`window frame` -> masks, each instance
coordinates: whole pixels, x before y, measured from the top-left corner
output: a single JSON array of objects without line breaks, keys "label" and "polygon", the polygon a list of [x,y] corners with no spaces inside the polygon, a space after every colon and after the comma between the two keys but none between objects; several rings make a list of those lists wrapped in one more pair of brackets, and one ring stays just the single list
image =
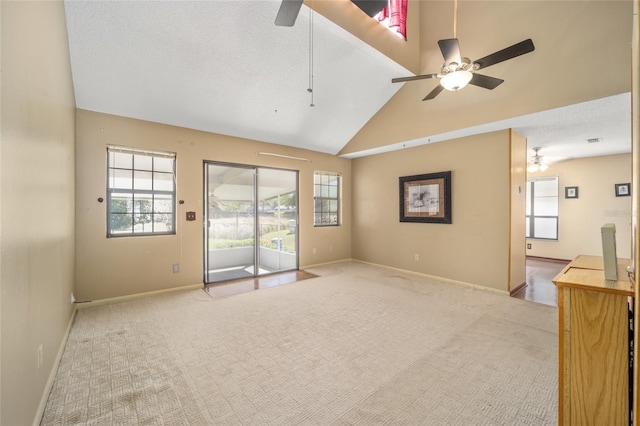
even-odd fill
[{"label": "window frame", "polygon": [[[526,229],[526,239],[530,239],[552,241],[559,241],[559,213],[560,203],[559,180],[558,176],[543,176],[545,177],[528,178],[527,180],[526,201],[529,205],[525,212],[525,221],[528,221],[528,226]],[[551,181],[551,180],[555,181],[556,187],[556,196],[551,198],[555,198],[555,205],[556,215],[535,215],[535,182]],[[535,236],[535,219],[555,219],[555,238]]]},{"label": "window frame", "polygon": [[[107,150],[106,213],[106,238],[115,238],[164,235],[176,235],[176,211],[177,187],[176,180],[177,158],[176,153],[170,152],[154,151],[128,147],[108,145]],[[149,211],[138,212],[138,215],[147,215],[151,216],[151,221],[143,223],[150,223],[151,231],[146,230],[140,231],[136,229],[136,205],[138,200],[140,209],[143,201],[145,206],[150,206]],[[123,188],[115,185],[116,171],[131,172],[131,183],[130,188]],[[124,232],[115,230],[112,220],[121,215],[123,217],[131,215],[131,226]],[[131,155],[131,165],[127,167],[120,167],[116,164],[112,164],[112,154],[124,154]],[[171,175],[171,190],[156,188],[156,183],[162,175]],[[118,194],[123,194],[122,198],[126,199],[126,210],[122,212],[114,212],[114,202]],[[156,198],[160,200],[170,200],[170,211],[157,211],[155,206]],[[156,168],[156,159],[171,160],[171,172],[164,170],[160,167]],[[140,182],[144,181],[140,176],[136,182],[136,174],[149,174],[151,188],[140,188]],[[137,168],[136,157],[151,157],[151,166]],[[156,230],[156,225],[160,223],[166,223],[168,229]],[[170,220],[166,221],[156,220],[156,217],[170,215]]]},{"label": "window frame", "polygon": [[[314,171],[314,211],[313,219],[314,227],[336,227],[341,226],[341,199],[342,177],[339,173],[322,171]],[[331,188],[335,187],[335,197],[329,195],[325,196],[322,193],[318,194],[318,187],[327,187],[329,192]],[[332,178],[336,178],[336,185],[324,184],[323,182],[317,183],[317,179],[319,176],[322,180],[324,176],[328,179]],[[335,201],[335,209],[330,208],[326,210],[322,208],[327,202],[330,204]],[[335,222],[331,221],[325,222],[322,219],[327,216],[335,215]],[[321,209],[318,211],[318,205],[319,201]],[[320,217],[320,221],[318,221],[318,217]]]}]

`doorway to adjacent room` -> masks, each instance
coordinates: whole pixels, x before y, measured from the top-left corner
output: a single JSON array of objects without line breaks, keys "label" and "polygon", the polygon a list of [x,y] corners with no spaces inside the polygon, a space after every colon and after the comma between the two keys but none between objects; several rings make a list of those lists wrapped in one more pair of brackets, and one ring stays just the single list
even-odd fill
[{"label": "doorway to adjacent room", "polygon": [[512,296],[521,299],[553,306],[557,306],[557,289],[552,280],[568,263],[568,261],[542,258],[527,257],[526,262],[526,286]]}]

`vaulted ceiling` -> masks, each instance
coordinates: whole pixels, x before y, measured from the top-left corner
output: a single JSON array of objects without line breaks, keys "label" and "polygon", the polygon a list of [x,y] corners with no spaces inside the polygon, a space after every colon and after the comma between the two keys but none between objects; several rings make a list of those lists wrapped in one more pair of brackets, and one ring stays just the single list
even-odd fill
[{"label": "vaulted ceiling", "polygon": [[[421,100],[438,82],[432,79],[393,85],[390,78],[438,71],[443,61],[436,40],[453,37],[453,1],[410,1],[409,43],[415,45],[419,61],[405,61],[395,55],[395,41],[377,44],[369,36],[380,32],[379,24],[346,0],[314,0],[308,4],[321,13],[303,7],[294,27],[278,27],[273,24],[280,0],[126,2],[67,0],[65,4],[77,107],[90,110],[351,157],[439,141],[464,134],[513,127],[528,137],[529,146],[544,146],[558,159],[630,151],[629,91],[632,1],[460,1],[457,31],[463,56],[476,59],[530,37],[534,42],[536,51],[486,69],[482,73],[506,80],[493,91],[471,86],[459,92],[444,92],[432,101]],[[585,143],[586,138],[602,138],[598,151]]]},{"label": "vaulted ceiling", "polygon": [[65,2],[77,107],[85,109],[273,143],[299,147],[336,154],[401,87],[389,84],[392,76],[408,73],[406,69],[317,13],[313,17],[313,58],[310,57],[310,9],[303,8],[294,27],[280,27],[273,24],[281,1],[72,1]]}]

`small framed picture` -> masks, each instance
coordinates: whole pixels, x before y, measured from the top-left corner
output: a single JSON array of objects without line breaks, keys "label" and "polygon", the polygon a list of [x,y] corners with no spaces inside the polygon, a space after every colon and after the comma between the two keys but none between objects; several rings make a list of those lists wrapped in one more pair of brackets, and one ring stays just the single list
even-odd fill
[{"label": "small framed picture", "polygon": [[578,187],[576,186],[573,186],[569,187],[565,187],[565,198],[578,198]]},{"label": "small framed picture", "polygon": [[625,183],[621,184],[615,184],[615,193],[616,197],[629,196],[631,195],[630,187],[630,183]]}]

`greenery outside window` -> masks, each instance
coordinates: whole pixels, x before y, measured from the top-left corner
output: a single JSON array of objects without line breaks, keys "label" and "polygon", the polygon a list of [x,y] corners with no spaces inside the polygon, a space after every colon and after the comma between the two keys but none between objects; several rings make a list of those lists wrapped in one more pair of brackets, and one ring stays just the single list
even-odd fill
[{"label": "greenery outside window", "polygon": [[558,190],[558,176],[554,177],[544,177],[528,179],[527,183],[526,200],[526,238],[558,240],[558,205],[559,201]]},{"label": "greenery outside window", "polygon": [[316,171],[314,174],[314,200],[315,204],[314,211],[314,226],[339,226],[340,222],[340,175],[335,173],[323,172]]},{"label": "greenery outside window", "polygon": [[175,175],[175,153],[145,151],[131,148],[110,146],[107,150],[108,158],[107,170],[108,174],[107,185],[107,237],[158,235],[175,234],[175,200],[176,196]]}]

